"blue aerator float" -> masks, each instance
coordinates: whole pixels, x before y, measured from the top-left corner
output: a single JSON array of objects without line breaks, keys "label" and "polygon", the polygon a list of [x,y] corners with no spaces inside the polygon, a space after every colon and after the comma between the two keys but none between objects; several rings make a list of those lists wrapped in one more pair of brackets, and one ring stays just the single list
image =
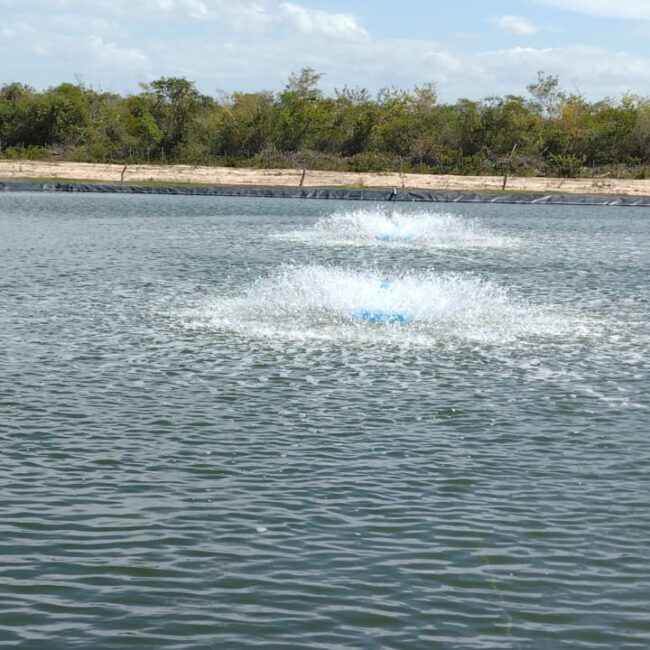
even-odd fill
[{"label": "blue aerator float", "polygon": [[412,235],[405,234],[401,235],[397,234],[381,234],[376,236],[376,239],[380,241],[405,241],[403,242],[412,241],[413,238]]},{"label": "blue aerator float", "polygon": [[[407,312],[399,311],[392,311],[381,309],[361,309],[353,314],[353,318],[370,322],[401,323],[408,323],[413,320],[413,316]],[[389,289],[391,286],[391,282],[385,280],[380,283],[380,289]]]},{"label": "blue aerator float", "polygon": [[380,309],[368,310],[370,309],[363,309],[354,313],[353,316],[357,319],[372,322],[405,323],[410,323],[413,319],[412,315],[404,312],[397,312],[387,311]]}]

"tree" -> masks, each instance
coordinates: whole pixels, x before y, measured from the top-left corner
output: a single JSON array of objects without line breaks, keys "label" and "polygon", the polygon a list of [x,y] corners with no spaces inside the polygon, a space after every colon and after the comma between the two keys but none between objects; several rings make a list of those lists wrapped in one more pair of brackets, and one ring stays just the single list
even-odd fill
[{"label": "tree", "polygon": [[222,101],[222,118],[218,127],[217,149],[220,153],[250,157],[258,154],[264,149],[272,145],[275,126],[275,118],[274,95],[269,92],[247,93],[236,92]]},{"label": "tree", "polygon": [[178,153],[179,148],[187,141],[188,135],[192,129],[192,121],[202,103],[210,99],[202,97],[196,88],[194,83],[182,77],[163,77],[143,86],[146,93],[150,93],[154,100],[151,107],[151,113],[154,117],[161,132],[160,144],[165,154],[173,156]]},{"label": "tree", "polygon": [[336,91],[336,97],[330,108],[330,115],[325,142],[329,145],[326,150],[331,153],[349,157],[368,151],[371,145],[372,134],[378,119],[378,111],[367,90],[363,88],[349,88],[345,87],[340,91]]},{"label": "tree", "polygon": [[35,91],[28,86],[18,83],[11,83],[5,85],[0,88],[0,152],[4,146],[10,146],[17,143],[20,138],[20,134],[24,127],[26,122],[26,109],[35,96]]},{"label": "tree", "polygon": [[291,93],[304,100],[314,101],[322,97],[322,92],[318,87],[318,83],[325,73],[317,73],[310,67],[304,67],[297,73],[291,73],[285,88],[285,93]]},{"label": "tree", "polygon": [[564,97],[564,93],[559,89],[559,77],[556,75],[545,75],[544,71],[541,70],[537,72],[537,81],[527,85],[526,87],[528,91],[536,101],[537,105],[545,115],[550,116],[556,115],[559,101]]},{"label": "tree", "polygon": [[37,96],[29,104],[25,113],[25,121],[21,127],[20,138],[23,144],[28,145],[48,146],[57,145],[67,146],[76,144],[81,140],[84,129],[88,123],[88,109],[84,101],[83,90],[79,86],[67,83],[63,83]]},{"label": "tree", "polygon": [[127,136],[124,143],[129,149],[129,157],[132,157],[134,148],[140,157],[149,160],[152,152],[159,147],[163,137],[163,133],[152,112],[153,108],[152,102],[145,96],[129,97],[124,103],[121,121],[125,127]]},{"label": "tree", "polygon": [[650,101],[639,101],[636,111],[636,119],[632,135],[633,139],[634,155],[636,155],[643,164],[650,165]]},{"label": "tree", "polygon": [[310,147],[316,139],[315,134],[320,131],[325,121],[322,102],[322,93],[318,87],[318,83],[324,74],[315,72],[312,68],[306,67],[298,73],[292,73],[284,90],[279,96],[278,117],[278,125],[275,144],[279,151],[294,152]]}]

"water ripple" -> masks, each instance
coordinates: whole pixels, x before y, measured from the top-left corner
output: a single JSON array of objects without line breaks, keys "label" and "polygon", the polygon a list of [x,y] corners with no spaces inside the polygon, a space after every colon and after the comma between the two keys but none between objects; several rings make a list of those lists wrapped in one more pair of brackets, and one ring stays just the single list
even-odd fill
[{"label": "water ripple", "polygon": [[[410,241],[372,239],[372,218],[365,234],[350,230],[351,244],[332,230],[336,219],[363,229],[361,212],[321,203],[192,197],[0,195],[0,464],[0,646],[11,648],[517,648],[644,648],[650,646],[650,577],[647,422],[650,397],[648,314],[650,222],[638,213],[545,206],[461,206],[447,244],[439,239],[443,222],[408,205],[398,212],[426,228]],[[412,313],[409,323],[362,319],[363,310]],[[311,245],[277,233],[319,231]]]}]

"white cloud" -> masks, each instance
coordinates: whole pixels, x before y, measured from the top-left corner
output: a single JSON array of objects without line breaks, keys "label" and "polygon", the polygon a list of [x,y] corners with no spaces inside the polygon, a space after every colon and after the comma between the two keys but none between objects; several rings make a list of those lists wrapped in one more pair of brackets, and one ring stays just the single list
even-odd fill
[{"label": "white cloud", "polygon": [[200,0],[185,0],[181,3],[181,8],[185,10],[190,17],[197,19],[206,19],[210,13],[208,5],[204,2]]},{"label": "white cloud", "polygon": [[[452,101],[461,96],[477,99],[493,95],[524,94],[540,69],[560,76],[561,83],[571,91],[575,83],[589,97],[618,96],[627,91],[641,93],[650,86],[650,57],[631,53],[632,43],[621,52],[613,48],[572,45],[550,48],[517,48],[494,51],[468,51],[459,40],[446,44],[426,39],[399,39],[370,34],[356,16],[303,7],[299,0],[44,0],[0,1],[0,7],[14,5],[0,27],[0,48],[5,48],[0,83],[18,79],[41,88],[82,75],[89,83],[125,92],[137,92],[137,81],[181,75],[195,81],[203,93],[214,94],[216,90],[280,90],[290,74],[307,65],[326,75],[321,83],[326,93],[344,85],[367,87],[372,93],[383,86],[409,87],[429,81],[437,81],[442,101]],[[577,0],[562,0],[563,5],[576,8]],[[505,24],[512,31],[518,22]],[[536,0],[549,4],[557,0]]]},{"label": "white cloud", "polygon": [[295,3],[285,2],[280,5],[281,16],[302,33],[319,35],[330,37],[349,39],[368,39],[368,32],[360,26],[356,18],[349,14],[327,12],[322,10],[309,9]]},{"label": "white cloud", "polygon": [[641,20],[650,20],[650,0],[537,0],[537,2],[543,4],[574,12],[595,16]]},{"label": "white cloud", "polygon": [[204,92],[213,93],[216,89],[237,90],[281,89],[291,73],[306,65],[326,74],[321,85],[327,93],[344,85],[365,87],[373,92],[384,86],[395,85],[404,88],[430,81],[438,82],[442,101],[454,101],[459,97],[478,99],[509,94],[527,95],[526,85],[535,81],[538,69],[559,75],[562,86],[570,92],[577,88],[591,99],[620,96],[627,91],[641,92],[650,85],[650,58],[600,47],[572,46],[544,48],[522,47],[471,52],[445,47],[432,41],[420,40],[369,38],[365,40],[340,40],[335,48],[325,40],[313,39],[306,51],[303,38],[288,36],[280,49],[271,45],[278,41],[273,35],[242,41],[207,42],[200,51],[191,46],[170,50],[163,41],[150,58],[158,63],[155,74],[164,69],[166,74],[183,74],[197,81]]},{"label": "white cloud", "polygon": [[[570,91],[577,90],[592,99],[601,99],[606,96],[620,96],[627,92],[640,92],[650,84],[650,59],[625,52],[617,52],[601,47],[574,46],[552,48],[515,48],[504,50],[484,52],[468,57],[464,62],[476,80],[474,87],[477,91],[484,89],[484,97],[489,93],[489,84],[497,90],[491,94],[526,94],[525,86],[535,79],[536,71],[540,69],[559,76],[561,86]],[[463,85],[469,85],[470,79],[466,78]]]},{"label": "white cloud", "polygon": [[[80,25],[63,32],[66,22],[54,22],[60,28],[55,31],[49,31],[46,27],[31,23],[17,23],[11,28],[4,28],[0,33],[4,42],[21,63],[18,69],[24,68],[31,57],[31,68],[40,70],[60,70],[57,76],[51,79],[48,83],[58,83],[78,74],[97,74],[101,76],[105,71],[148,71],[150,63],[147,53],[140,48],[119,44],[100,35],[89,32],[80,34]],[[18,79],[29,84],[36,83],[32,76]],[[99,26],[91,21],[86,27]]]},{"label": "white cloud", "polygon": [[[350,14],[308,8],[296,2],[280,2],[276,0],[21,0],[21,10],[38,10],[44,13],[54,13],[72,9],[91,12],[94,17],[105,16],[117,16],[125,20],[133,20],[139,17],[152,20],[178,17],[201,22],[221,23],[242,32],[248,32],[288,25],[304,34],[329,38],[348,39],[368,38],[368,33],[361,25],[357,17]],[[0,0],[0,6],[15,4],[13,0]]]},{"label": "white cloud", "polygon": [[[242,31],[254,31],[272,22],[273,17],[266,5],[266,0],[259,2],[252,0],[239,0],[235,2],[227,0],[139,0],[135,7],[132,0],[114,0],[110,3],[112,10],[120,11],[124,16],[146,15],[152,18],[178,17],[203,22],[222,23]],[[106,0],[79,0],[79,2],[103,2]]]},{"label": "white cloud", "polygon": [[523,17],[511,15],[504,15],[494,19],[493,22],[498,29],[505,32],[518,35],[531,35],[537,33],[537,27],[527,19]]},{"label": "white cloud", "polygon": [[149,65],[149,57],[138,48],[127,47],[123,47],[111,42],[106,42],[102,37],[90,35],[81,44],[81,50],[86,52],[94,66],[101,67],[110,67],[115,66],[126,70],[143,69]]},{"label": "white cloud", "polygon": [[[97,17],[87,17],[71,14],[62,13],[53,17],[49,23],[59,31],[77,32],[87,34],[89,33],[98,34],[126,35],[124,31],[117,22],[109,21],[105,19]],[[41,23],[47,21],[47,18],[42,18]]]}]

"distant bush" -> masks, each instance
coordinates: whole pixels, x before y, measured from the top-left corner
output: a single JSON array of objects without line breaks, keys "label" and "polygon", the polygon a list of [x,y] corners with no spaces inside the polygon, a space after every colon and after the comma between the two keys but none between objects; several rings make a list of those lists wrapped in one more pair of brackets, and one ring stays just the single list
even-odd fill
[{"label": "distant bush", "polygon": [[374,152],[362,152],[354,155],[347,159],[347,167],[349,171],[358,172],[379,172],[394,169],[398,166],[393,161],[389,161],[386,157]]},{"label": "distant bush", "polygon": [[408,90],[384,88],[373,97],[364,89],[347,87],[328,97],[318,87],[321,75],[308,68],[291,76],[282,92],[236,92],[216,98],[203,95],[185,78],[163,78],[142,85],[140,92],[125,97],[67,83],[40,92],[19,82],[0,86],[0,157],[7,159],[56,159],[91,162],[221,165],[231,167],[286,168],[365,172],[397,171],[440,174],[636,178],[650,178],[650,99],[630,95],[592,102],[579,95],[562,92],[557,77],[539,73],[537,81],[527,86],[530,96],[489,97],[481,101],[462,99],[453,104],[440,104],[434,83]]},{"label": "distant bush", "polygon": [[581,175],[585,167],[585,156],[579,157],[572,154],[557,154],[549,153],[546,159],[544,170],[547,176],[570,178],[575,178]]},{"label": "distant bush", "polygon": [[47,147],[33,145],[25,146],[19,143],[19,145],[7,147],[0,152],[0,157],[9,160],[49,160],[53,158],[52,153]]}]

